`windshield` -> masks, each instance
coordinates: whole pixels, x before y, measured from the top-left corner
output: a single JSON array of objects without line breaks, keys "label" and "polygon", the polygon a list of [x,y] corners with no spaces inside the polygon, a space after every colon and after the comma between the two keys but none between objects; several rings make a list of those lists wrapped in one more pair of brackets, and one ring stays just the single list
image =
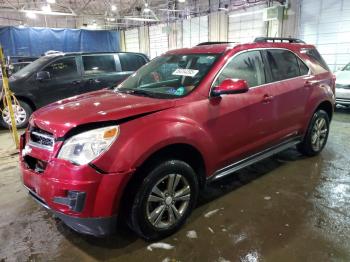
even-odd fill
[{"label": "windshield", "polygon": [[15,78],[21,78],[26,77],[30,75],[40,69],[45,63],[53,57],[45,56],[43,56],[24,67],[20,70],[14,74],[12,76]]},{"label": "windshield", "polygon": [[181,97],[185,96],[198,86],[200,82],[210,69],[214,62],[215,62],[219,54],[198,54],[178,55],[171,55],[161,56],[154,59],[145,66],[137,71],[118,86],[114,91],[132,93],[132,94],[149,96],[159,98],[168,98]]}]

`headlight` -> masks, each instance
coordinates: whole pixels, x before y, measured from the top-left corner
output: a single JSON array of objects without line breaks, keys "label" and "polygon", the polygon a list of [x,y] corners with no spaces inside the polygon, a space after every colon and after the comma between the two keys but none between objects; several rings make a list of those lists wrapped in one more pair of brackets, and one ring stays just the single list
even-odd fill
[{"label": "headlight", "polygon": [[95,159],[108,149],[111,144],[115,141],[119,134],[119,126],[109,126],[88,131],[81,133],[70,138],[66,140],[59,153],[58,158],[68,160],[75,164],[82,165],[86,164],[90,162]]}]

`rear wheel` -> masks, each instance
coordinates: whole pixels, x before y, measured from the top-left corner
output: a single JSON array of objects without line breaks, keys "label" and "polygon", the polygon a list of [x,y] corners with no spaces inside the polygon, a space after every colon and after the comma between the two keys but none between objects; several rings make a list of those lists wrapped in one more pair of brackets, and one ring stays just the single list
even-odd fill
[{"label": "rear wheel", "polygon": [[[32,108],[26,103],[22,101],[18,101],[18,104],[13,104],[12,107],[14,111],[14,116],[17,128],[23,128],[27,126],[28,124],[29,118],[32,113]],[[0,125],[3,127],[7,128],[11,126],[11,119],[8,107],[4,108],[2,108],[2,114],[0,120]]]},{"label": "rear wheel", "polygon": [[323,149],[326,144],[328,138],[329,130],[329,125],[330,123],[328,114],[323,110],[317,110],[314,114],[311,120],[306,134],[303,141],[297,146],[298,150],[303,154],[307,156],[314,156],[320,153]]},{"label": "rear wheel", "polygon": [[198,182],[194,170],[185,162],[178,160],[168,160],[154,167],[145,178],[142,182],[140,187],[134,198],[130,216],[131,218],[131,227],[138,235],[147,240],[154,240],[163,238],[177,231],[182,226],[194,207],[198,196]]}]

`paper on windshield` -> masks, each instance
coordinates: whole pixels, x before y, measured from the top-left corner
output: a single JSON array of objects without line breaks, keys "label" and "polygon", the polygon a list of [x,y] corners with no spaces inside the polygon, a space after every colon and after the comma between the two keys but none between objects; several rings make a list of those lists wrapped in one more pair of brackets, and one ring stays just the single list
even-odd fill
[{"label": "paper on windshield", "polygon": [[173,75],[183,76],[187,76],[194,77],[199,71],[200,70],[189,69],[185,69],[179,68],[175,70],[172,74]]}]

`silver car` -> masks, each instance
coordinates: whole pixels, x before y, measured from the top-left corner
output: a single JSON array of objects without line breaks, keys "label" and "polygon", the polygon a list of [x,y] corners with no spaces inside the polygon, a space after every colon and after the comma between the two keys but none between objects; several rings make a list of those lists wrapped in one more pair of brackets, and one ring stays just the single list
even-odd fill
[{"label": "silver car", "polygon": [[350,64],[349,62],[342,70],[338,71],[335,73],[336,77],[336,104],[337,104],[350,107]]}]

